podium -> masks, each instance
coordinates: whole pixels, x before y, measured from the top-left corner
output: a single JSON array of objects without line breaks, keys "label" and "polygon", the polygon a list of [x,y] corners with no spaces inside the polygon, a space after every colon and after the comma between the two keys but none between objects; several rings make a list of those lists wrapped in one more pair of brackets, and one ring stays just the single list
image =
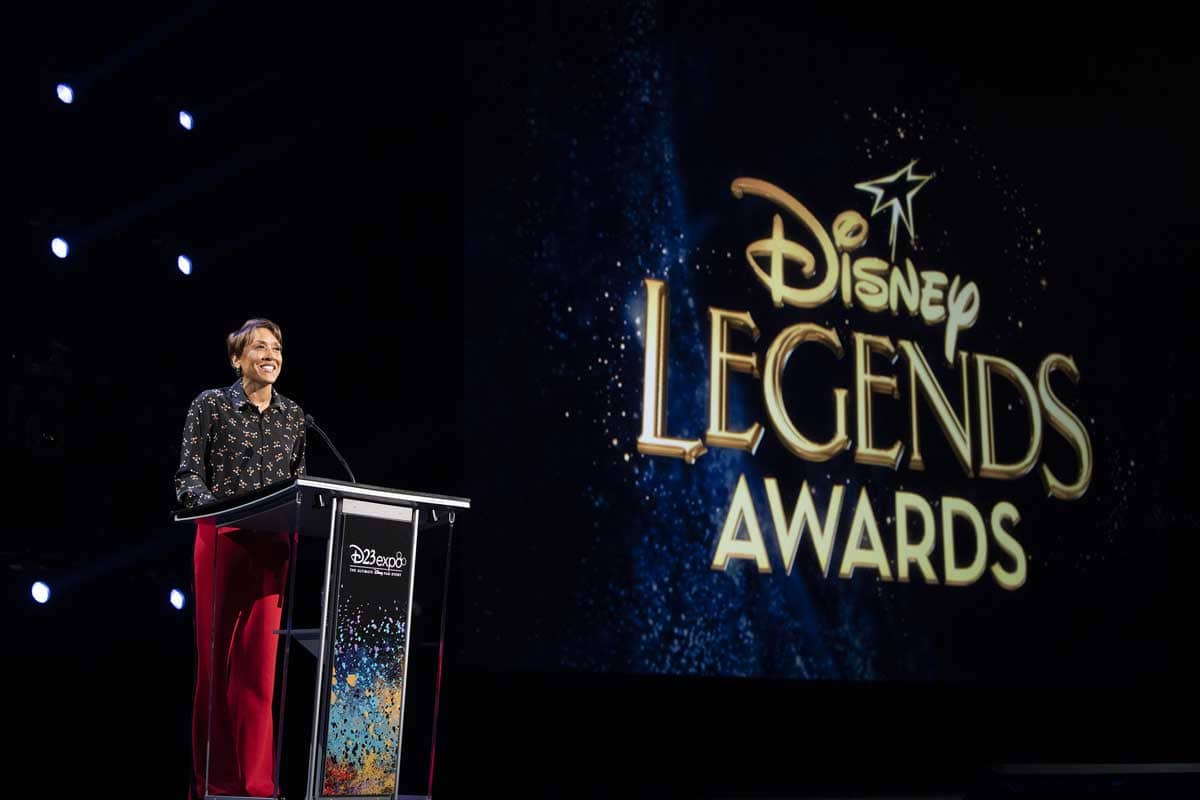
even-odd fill
[{"label": "podium", "polygon": [[[281,786],[281,768],[286,762],[299,783],[298,755],[303,757],[304,800],[332,797],[410,798],[431,796],[452,537],[456,517],[471,507],[469,499],[385,488],[322,478],[300,477],[230,499],[174,513],[175,522],[202,522],[239,529],[238,536],[285,536],[289,543],[286,587],[278,635],[283,657],[276,660],[274,797],[297,797],[300,785]],[[289,673],[304,666],[291,661],[293,648],[304,654],[296,660],[315,659],[310,707],[300,704],[301,714],[312,719],[305,744],[303,730],[290,715],[297,703],[288,696]],[[215,702],[209,684],[209,731],[205,734],[204,797],[232,797],[209,793]],[[218,547],[232,545],[217,535],[213,558],[213,585],[217,587]],[[216,623],[207,654],[211,668],[216,666]],[[218,592],[214,591],[212,619],[216,619]]]}]

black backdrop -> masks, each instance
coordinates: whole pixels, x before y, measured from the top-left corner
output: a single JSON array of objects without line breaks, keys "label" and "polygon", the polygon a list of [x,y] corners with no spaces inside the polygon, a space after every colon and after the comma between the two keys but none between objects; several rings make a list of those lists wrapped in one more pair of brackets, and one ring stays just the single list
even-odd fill
[{"label": "black backdrop", "polygon": [[[584,12],[499,6],[458,16],[245,9],[215,4],[172,13],[45,7],[18,49],[13,190],[20,213],[7,264],[5,447],[10,470],[4,597],[13,610],[7,670],[20,756],[13,782],[43,789],[120,785],[143,797],[184,790],[191,674],[191,618],[166,606],[167,591],[190,581],[190,533],[167,523],[181,417],[196,391],[228,382],[220,338],[249,315],[270,315],[283,325],[288,353],[280,388],[318,418],[365,482],[475,496],[478,505],[458,540],[437,786],[448,796],[478,796],[478,786],[554,796],[652,792],[748,795],[983,785],[990,765],[1012,761],[1194,760],[1195,740],[1172,732],[1195,708],[1185,657],[1195,514],[1187,507],[1188,450],[1196,441],[1189,359],[1196,170],[1187,89],[1197,70],[1183,32],[1115,21],[854,14],[806,9],[631,5]],[[587,462],[591,446],[555,429],[519,441],[509,434],[545,396],[543,377],[528,361],[549,333],[535,310],[545,275],[518,251],[530,195],[543,207],[602,198],[568,167],[570,139],[588,141],[589,108],[604,108],[606,62],[626,52],[656,54],[685,99],[669,137],[681,160],[759,167],[728,128],[688,135],[707,119],[705,102],[741,95],[750,109],[794,89],[793,74],[816,63],[854,85],[859,109],[899,97],[969,123],[1064,237],[1051,244],[1055,286],[1076,287],[1081,298],[1061,321],[1097,335],[1112,367],[1085,375],[1086,394],[1155,461],[1138,494],[1167,558],[1110,573],[1147,590],[1131,618],[1114,621],[1113,651],[1151,654],[1156,683],[1038,687],[762,680],[563,669],[557,637],[570,626],[575,579],[552,566],[580,555],[528,495],[553,443]],[[782,154],[802,115],[764,131],[763,154]],[[582,251],[583,227],[562,210],[559,252]],[[46,575],[56,594],[46,607],[29,602],[29,581]],[[314,443],[310,471],[336,477],[338,465]],[[560,151],[531,147],[530,121],[546,127]],[[52,88],[64,76],[76,83],[77,103],[61,106]],[[195,108],[197,129],[186,134],[173,121],[179,104]],[[52,235],[71,239],[72,257],[60,262],[47,252]],[[173,269],[179,251],[193,256],[192,277]],[[1101,626],[1080,606],[1077,624]]]},{"label": "black backdrop", "polygon": [[[15,234],[6,240],[5,441],[10,506],[3,543],[11,683],[19,785],[73,794],[114,789],[145,797],[184,796],[188,772],[192,677],[191,531],[169,523],[183,413],[199,390],[232,383],[222,337],[249,317],[266,316],[281,324],[287,353],[279,387],[323,425],[362,482],[460,494],[463,459],[457,111],[448,90],[453,73],[428,81],[424,53],[397,47],[397,30],[365,9],[337,15],[286,8],[250,10],[229,4],[201,4],[177,9],[48,7],[24,30],[11,130]],[[335,459],[313,436],[308,469],[315,475],[344,478]],[[28,586],[39,577],[50,583],[54,597],[45,607],[32,604]],[[76,89],[71,107],[55,100],[54,84],[66,80]],[[48,250],[54,235],[71,242],[70,258],[59,261]],[[172,586],[189,594],[183,614],[166,604]],[[185,106],[195,115],[194,131],[180,129],[175,116]],[[186,278],[174,266],[180,252],[191,256],[194,271]],[[457,45],[446,39],[443,64],[456,59]]]}]

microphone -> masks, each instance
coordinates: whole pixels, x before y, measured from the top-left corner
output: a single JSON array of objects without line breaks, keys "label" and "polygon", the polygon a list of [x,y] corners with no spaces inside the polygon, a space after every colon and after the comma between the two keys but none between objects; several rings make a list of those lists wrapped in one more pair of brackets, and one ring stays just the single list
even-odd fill
[{"label": "microphone", "polygon": [[353,473],[349,466],[333,444],[329,437],[325,433],[317,424],[311,414],[306,414],[305,419],[306,425],[316,431],[349,475],[352,483],[357,483]]}]

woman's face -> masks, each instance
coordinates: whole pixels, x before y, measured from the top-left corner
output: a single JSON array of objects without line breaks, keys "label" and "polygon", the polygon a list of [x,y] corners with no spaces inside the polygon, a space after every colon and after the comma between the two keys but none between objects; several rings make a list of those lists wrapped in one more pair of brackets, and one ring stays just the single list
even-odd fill
[{"label": "woman's face", "polygon": [[233,365],[241,367],[243,378],[262,384],[273,384],[277,379],[282,368],[283,357],[281,344],[268,328],[257,328],[250,337],[240,357],[233,360]]}]

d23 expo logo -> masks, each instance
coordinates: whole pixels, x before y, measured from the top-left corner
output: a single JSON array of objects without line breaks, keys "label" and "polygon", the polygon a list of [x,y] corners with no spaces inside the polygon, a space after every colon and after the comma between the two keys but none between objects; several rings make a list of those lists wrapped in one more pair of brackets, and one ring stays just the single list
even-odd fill
[{"label": "d23 expo logo", "polygon": [[408,559],[399,551],[392,555],[379,553],[373,548],[364,548],[350,542],[349,551],[350,572],[360,574],[372,574],[393,577],[401,577]]},{"label": "d23 expo logo", "polygon": [[[925,470],[917,408],[922,401],[930,408],[966,479],[1019,480],[1035,470],[1050,499],[1075,500],[1085,494],[1093,474],[1091,439],[1078,417],[1054,394],[1055,374],[1078,384],[1081,373],[1071,356],[1052,352],[1029,374],[1003,356],[959,350],[960,337],[978,321],[982,299],[976,283],[904,260],[903,266],[894,263],[898,225],[914,237],[913,198],[933,176],[915,174],[915,161],[892,175],[855,185],[875,198],[871,216],[890,213],[890,260],[862,253],[868,237],[869,221],[853,209],[837,214],[829,230],[797,199],[768,181],[741,177],[731,184],[734,198],[762,197],[787,214],[773,214],[769,235],[745,246],[745,259],[753,275],[769,292],[775,309],[814,309],[833,301],[887,318],[903,313],[942,328],[941,354],[954,376],[949,382],[953,403],[919,342],[850,330],[845,341],[838,331],[802,319],[783,328],[761,355],[744,347],[759,340],[761,331],[749,312],[710,307],[709,425],[703,439],[669,435],[666,417],[668,287],[663,280],[644,279],[647,296],[642,423],[637,450],[646,455],[678,458],[695,465],[712,446],[756,453],[766,429],[758,420],[743,430],[730,430],[726,395],[730,371],[760,379],[766,419],[781,444],[795,457],[811,463],[846,457],[871,468]],[[875,507],[864,486],[855,498],[846,498],[844,485],[830,486],[823,518],[805,481],[789,514],[777,479],[766,476],[764,484],[774,536],[785,571],[790,574],[805,530],[822,574],[828,576],[836,539],[845,537],[837,577],[850,578],[856,569],[873,569],[881,581],[920,579],[931,584],[970,585],[989,572],[998,585],[1012,591],[1025,584],[1028,558],[1013,532],[1022,517],[1014,504],[1004,500],[985,510],[958,496],[940,497],[940,520],[927,499],[913,492],[896,491],[893,499],[896,534],[894,548],[895,576],[879,530]],[[831,386],[836,423],[832,437],[817,441],[788,413],[780,386],[789,356],[802,346],[823,348],[852,363],[848,384]],[[723,571],[735,560],[752,560],[762,574],[772,571],[762,527],[744,473],[737,481],[710,567]],[[1009,382],[1020,393],[1027,416],[1028,445],[1021,459],[1002,463],[997,454],[992,397],[995,378]],[[872,425],[873,398],[880,394],[901,400],[903,387],[909,425],[907,441],[877,442]],[[1040,461],[1045,423],[1067,441],[1077,456],[1077,470],[1060,476]],[[974,551],[956,552],[954,531],[971,531]],[[790,284],[785,276],[785,263],[790,263],[804,280]],[[849,393],[854,392],[854,429],[848,424]],[[871,357],[886,357],[893,373],[881,369]],[[815,241],[815,251],[795,238]],[[735,333],[747,341],[735,349]]]}]

